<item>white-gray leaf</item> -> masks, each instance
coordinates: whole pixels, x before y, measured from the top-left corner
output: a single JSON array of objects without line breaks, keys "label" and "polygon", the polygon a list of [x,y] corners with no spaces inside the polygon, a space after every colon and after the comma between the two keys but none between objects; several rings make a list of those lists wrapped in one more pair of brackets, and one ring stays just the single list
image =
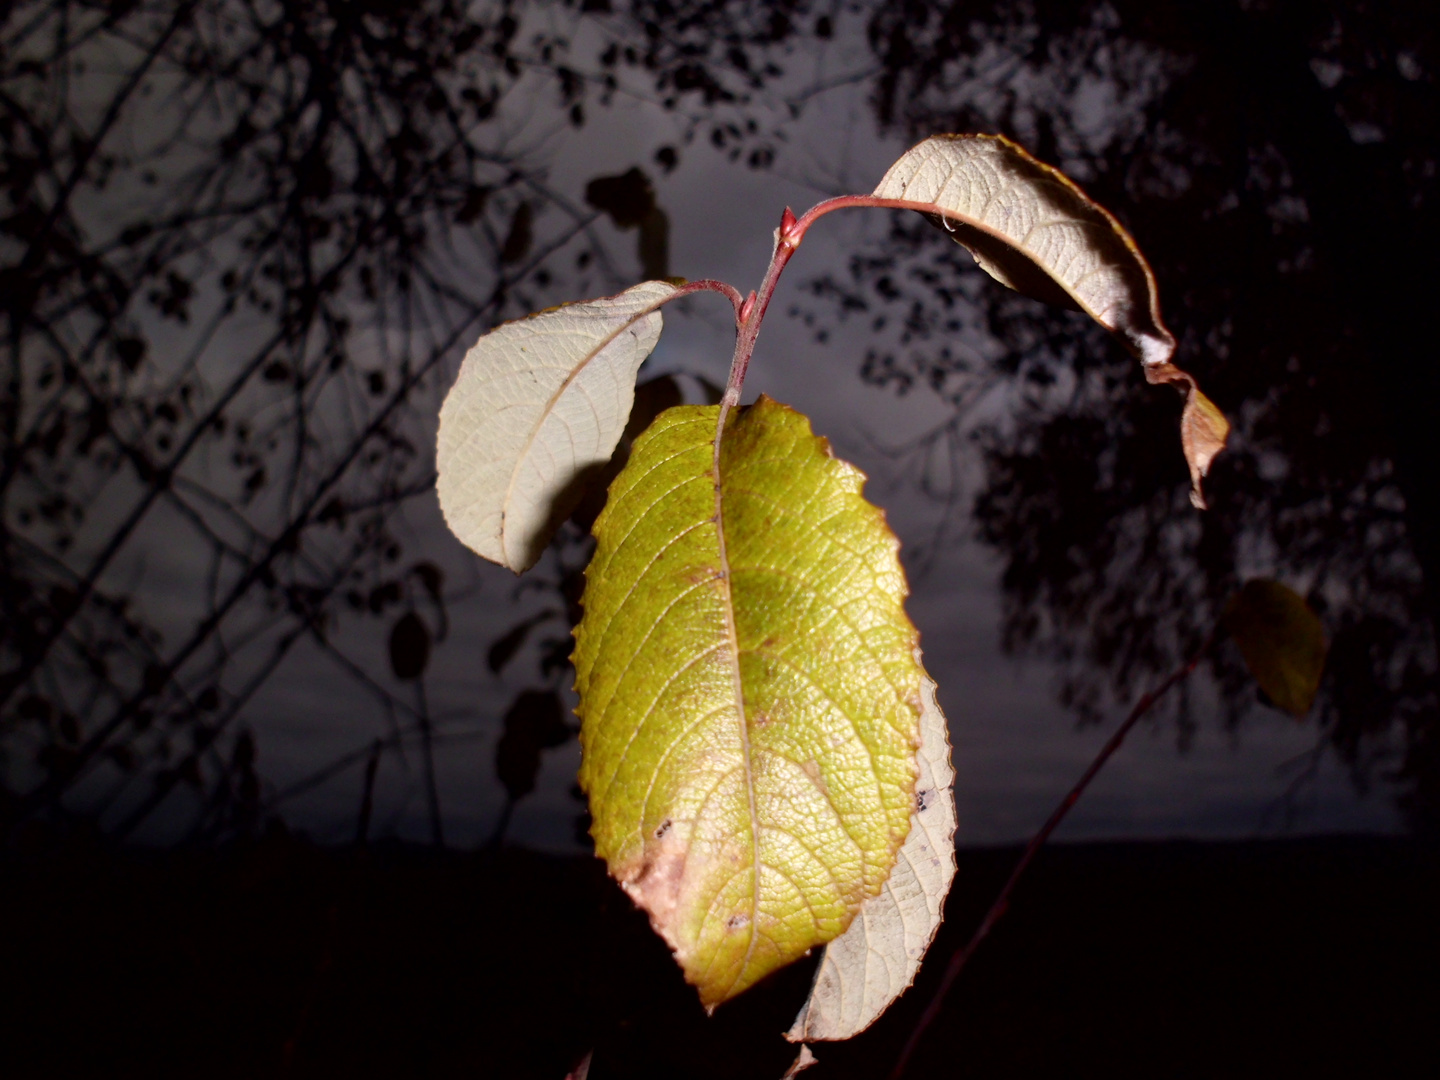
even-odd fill
[{"label": "white-gray leaf", "polygon": [[1161,319],[1155,278],[1133,239],[1113,216],[1064,175],[1002,136],[945,134],[930,137],[909,150],[889,170],[873,193],[876,197],[910,202],[969,251],[981,268],[1003,284],[1035,299],[1083,311],[1116,335],[1141,359],[1148,382],[1175,384],[1187,398],[1181,426],[1182,444],[1192,477],[1192,502],[1203,508],[1201,482],[1228,435],[1228,421],[1199,390],[1194,378],[1170,362],[1177,344]]},{"label": "white-gray leaf", "polygon": [[437,490],[447,525],[474,552],[520,573],[535,563],[558,527],[580,499],[586,482],[608,462],[623,432],[632,407],[637,370],[656,345],[663,323],[657,306],[675,292],[675,285],[650,280],[611,297],[560,306],[498,327],[482,336],[466,357],[441,410],[437,454]]},{"label": "white-gray leaf", "polygon": [[943,918],[944,903],[955,872],[954,836],[956,818],[947,724],[935,698],[936,684],[926,676],[921,683],[920,743],[917,752],[916,810],[912,813],[910,831],[882,892],[865,903],[846,932],[827,945],[806,1002],[786,1036],[792,1042],[847,1039],[868,1027],[912,982]]},{"label": "white-gray leaf", "polygon": [[1119,223],[1066,177],[1003,137],[980,135],[935,135],[912,148],[889,169],[873,195],[935,205],[943,211],[943,226],[969,251],[984,270],[1003,284],[1047,302],[1080,308],[1124,340],[1148,366],[1168,362],[1175,349],[1175,340],[1160,320],[1154,277],[1133,241]]}]

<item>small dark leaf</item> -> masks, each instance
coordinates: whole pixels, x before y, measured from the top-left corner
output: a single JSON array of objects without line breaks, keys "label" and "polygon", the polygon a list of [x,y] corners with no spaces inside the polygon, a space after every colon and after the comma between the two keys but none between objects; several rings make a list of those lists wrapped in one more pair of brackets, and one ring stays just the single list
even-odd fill
[{"label": "small dark leaf", "polygon": [[430,634],[424,623],[413,611],[403,616],[394,624],[389,641],[390,659],[394,675],[400,680],[416,680],[422,675],[428,663],[430,648]]},{"label": "small dark leaf", "polygon": [[527,690],[520,693],[504,717],[504,731],[496,747],[496,771],[513,802],[534,790],[542,750],[561,746],[574,736],[573,729],[566,723],[564,706],[554,691]]},{"label": "small dark leaf", "polygon": [[443,571],[432,562],[425,561],[417,563],[411,569],[420,580],[427,593],[437,604],[441,602],[441,595],[443,587],[444,577]]},{"label": "small dark leaf", "polygon": [[607,214],[618,228],[627,229],[642,225],[657,207],[651,181],[639,167],[633,167],[625,173],[615,176],[598,177],[587,183],[585,197],[588,204]]},{"label": "small dark leaf", "polygon": [[386,606],[400,602],[403,596],[399,581],[388,581],[373,588],[368,597],[367,603],[370,610],[373,614],[380,614]]},{"label": "small dark leaf", "polygon": [[316,518],[317,523],[322,524],[335,523],[343,529],[346,517],[344,504],[337,496],[329,500],[319,511]]},{"label": "small dark leaf", "polygon": [[1308,713],[1317,692],[1325,663],[1327,647],[1321,620],[1298,594],[1281,583],[1265,579],[1251,579],[1229,600],[1222,616],[1223,625],[1233,638],[1260,690],[1275,706],[1299,718]]},{"label": "small dark leaf", "polygon": [[664,210],[656,205],[640,224],[638,240],[638,253],[642,268],[642,275],[650,281],[669,278],[668,250],[669,220]]},{"label": "small dark leaf", "polygon": [[115,344],[115,350],[118,358],[126,370],[133,373],[138,367],[146,352],[146,344],[144,340],[137,338],[125,338],[118,340]]},{"label": "small dark leaf", "polygon": [[530,250],[533,239],[533,211],[529,203],[522,202],[516,209],[506,238],[502,246],[500,257],[501,263],[512,264],[521,261]]},{"label": "small dark leaf", "polygon": [[574,640],[567,638],[547,639],[540,644],[540,671],[543,676],[548,677],[566,671],[570,666]]},{"label": "small dark leaf", "polygon": [[464,201],[457,212],[456,217],[457,222],[461,224],[470,224],[477,220],[484,212],[490,193],[490,188],[483,186],[472,186],[469,190]]},{"label": "small dark leaf", "polygon": [[608,215],[619,229],[639,228],[638,253],[644,278],[648,280],[660,280],[669,277],[668,260],[669,219],[657,203],[649,177],[639,167],[633,167],[625,173],[616,176],[598,177],[586,185],[586,202]]},{"label": "small dark leaf", "polygon": [[487,663],[491,671],[498,674],[513,657],[524,643],[532,629],[542,621],[554,613],[547,610],[516,625],[492,644],[487,655]]}]

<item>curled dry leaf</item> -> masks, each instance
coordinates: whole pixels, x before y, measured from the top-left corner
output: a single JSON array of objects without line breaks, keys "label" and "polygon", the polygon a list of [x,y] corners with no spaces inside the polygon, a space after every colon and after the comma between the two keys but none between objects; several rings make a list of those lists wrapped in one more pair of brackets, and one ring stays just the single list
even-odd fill
[{"label": "curled dry leaf", "polygon": [[671,948],[706,1007],[730,999],[769,973],[843,934],[865,901],[881,892],[911,827],[923,672],[915,655],[917,633],[902,608],[907,589],[895,539],[879,510],[863,499],[863,474],[833,456],[802,415],[763,396],[753,407],[731,415],[716,453],[717,407],[683,406],[665,411],[639,439],[594,528],[597,550],[589,567],[574,657],[582,729],[580,782],[589,797],[597,853]]},{"label": "curled dry leaf", "polygon": [[795,1042],[848,1039],[868,1027],[912,982],[943,919],[944,903],[955,872],[954,836],[956,817],[953,789],[954,778],[946,720],[935,697],[935,683],[927,676],[923,677],[916,799],[909,833],[890,876],[880,894],[865,903],[847,931],[826,946],[809,996],[785,1038]]},{"label": "curled dry leaf", "polygon": [[790,1080],[801,1072],[818,1063],[816,1057],[807,1046],[802,1045],[796,1058],[781,1078],[781,1080]]},{"label": "curled dry leaf", "polygon": [[1186,396],[1181,439],[1192,477],[1192,502],[1202,507],[1201,482],[1215,454],[1223,447],[1229,427],[1222,415],[1199,391],[1192,377],[1171,363],[1176,341],[1161,320],[1155,278],[1135,242],[1117,220],[1061,172],[1039,161],[1005,137],[988,135],[937,135],[917,144],[894,164],[874,191],[876,197],[912,203],[969,250],[983,270],[1008,287],[1045,302],[1083,311],[1120,338],[1141,361],[1150,383],[1174,383]]},{"label": "curled dry leaf", "polygon": [[472,551],[520,573],[535,563],[558,526],[575,507],[588,484],[610,459],[632,409],[636,373],[659,339],[663,321],[657,308],[676,291],[670,283],[650,280],[611,297],[558,307],[500,326],[481,337],[465,357],[458,377],[441,408],[437,456],[437,491],[448,526]]},{"label": "curled dry leaf", "polygon": [[1251,579],[1229,600],[1221,618],[1225,627],[1235,641],[1248,668],[1260,688],[1277,707],[1300,719],[1310,710],[1319,687],[1328,649],[1321,620],[1300,595],[1282,583],[1267,579]]}]

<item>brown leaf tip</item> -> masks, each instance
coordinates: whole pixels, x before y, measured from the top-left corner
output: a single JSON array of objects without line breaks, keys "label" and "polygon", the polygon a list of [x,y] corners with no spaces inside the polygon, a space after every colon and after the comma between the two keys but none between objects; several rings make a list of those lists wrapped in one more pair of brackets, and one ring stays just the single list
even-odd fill
[{"label": "brown leaf tip", "polygon": [[666,821],[656,830],[654,841],[646,844],[643,856],[636,862],[620,870],[616,875],[623,889],[638,906],[647,912],[654,928],[667,942],[673,950],[677,949],[674,924],[686,862],[684,842],[671,822]]},{"label": "brown leaf tip", "polygon": [[1225,447],[1230,428],[1229,422],[1216,406],[1192,382],[1181,420],[1182,447],[1190,470],[1192,484],[1191,503],[1201,510],[1206,508],[1202,490],[1202,481],[1215,457]]},{"label": "brown leaf tip", "polygon": [[783,1075],[781,1080],[789,1080],[802,1071],[818,1063],[817,1059],[807,1045],[802,1044],[796,1059]]}]

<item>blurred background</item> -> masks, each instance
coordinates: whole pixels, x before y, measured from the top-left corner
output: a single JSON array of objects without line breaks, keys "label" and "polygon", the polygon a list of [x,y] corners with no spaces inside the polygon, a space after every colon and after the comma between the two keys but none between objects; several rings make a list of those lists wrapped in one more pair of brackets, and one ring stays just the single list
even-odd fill
[{"label": "blurred background", "polygon": [[[1428,317],[1437,293],[1437,17],[1421,0],[1103,3],[865,0],[412,0],[18,0],[0,9],[0,424],[0,803],[10,983],[31,988],[7,1038],[57,1072],[352,1072],[561,1076],[592,1046],[598,1075],[778,1075],[789,1059],[779,1039],[809,975],[794,971],[707,1026],[658,947],[592,861],[576,775],[569,636],[591,542],[573,522],[524,579],[477,560],[446,531],[434,495],[435,417],[466,348],[495,323],[660,276],[720,277],[744,291],[758,284],[782,209],[871,188],[907,146],[936,131],[1002,132],[1065,171],[1128,227],[1153,265],[1178,357],[1235,426],[1199,513],[1189,506],[1174,390],[1146,386],[1135,361],[1087,318],[1007,293],[918,215],[847,210],[814,228],[781,283],[746,385],[794,406],[860,468],[902,542],[914,618],[954,743],[961,871],[947,935],[967,932],[1006,868],[1139,694],[1194,653],[1244,580],[1270,576],[1296,588],[1323,618],[1331,648],[1318,702],[1299,722],[1267,704],[1225,639],[1109,765],[1058,835],[1071,844],[1038,869],[1030,923],[1021,909],[934,1051],[932,1065],[986,1061],[1006,1076],[1105,1061],[1111,1074],[1213,1075],[1234,1052],[1287,1072],[1436,1062],[1407,1021],[1434,1007],[1434,838],[1440,814],[1436,623],[1440,594],[1435,348]],[[734,336],[728,304],[704,295],[665,308],[666,333],[641,375],[651,405],[705,400],[724,379]],[[873,1075],[907,1030],[903,1012],[855,1044],[854,1075]],[[1252,1027],[1236,992],[1270,1003]]]}]

